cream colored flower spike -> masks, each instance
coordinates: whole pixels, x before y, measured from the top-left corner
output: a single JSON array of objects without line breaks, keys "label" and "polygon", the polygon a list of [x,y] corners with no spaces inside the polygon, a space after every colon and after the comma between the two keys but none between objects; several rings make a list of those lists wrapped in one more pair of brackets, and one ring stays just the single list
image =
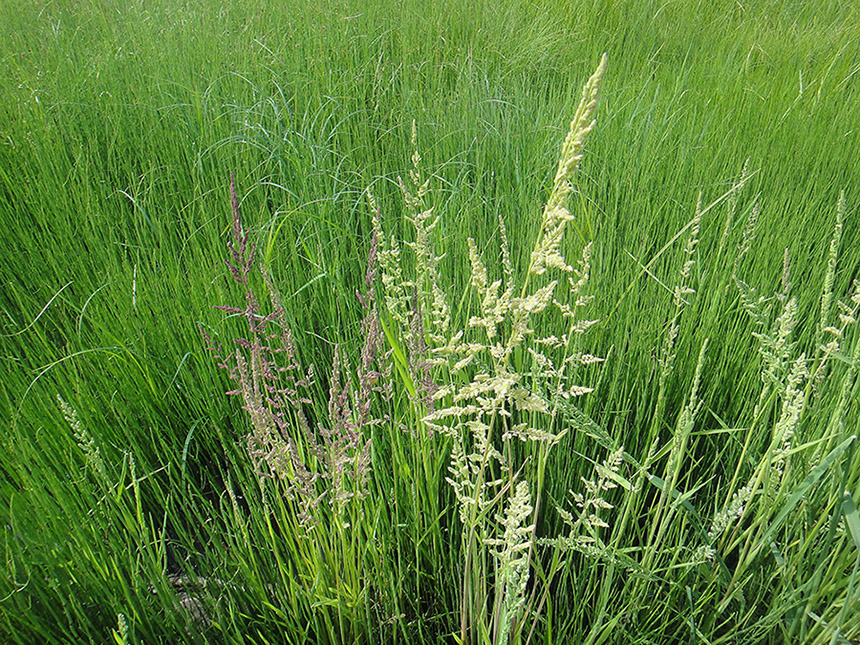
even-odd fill
[{"label": "cream colored flower spike", "polygon": [[607,66],[607,55],[604,53],[596,70],[584,87],[581,100],[570,126],[570,130],[563,143],[552,191],[544,209],[541,227],[541,237],[532,254],[528,275],[540,275],[550,268],[555,268],[569,272],[573,269],[565,262],[559,248],[565,224],[574,218],[566,207],[567,196],[572,190],[570,181],[579,166],[586,137],[593,128],[596,122],[593,117],[596,109],[601,82]]}]

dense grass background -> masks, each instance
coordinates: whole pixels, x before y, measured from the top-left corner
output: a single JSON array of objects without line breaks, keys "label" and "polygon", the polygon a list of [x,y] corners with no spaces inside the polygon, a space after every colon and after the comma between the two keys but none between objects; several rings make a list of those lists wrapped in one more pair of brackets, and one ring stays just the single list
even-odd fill
[{"label": "dense grass background", "polygon": [[[0,8],[0,207],[5,242],[0,251],[0,392],[2,399],[0,633],[9,642],[108,642],[122,612],[135,642],[214,640],[269,642],[347,633],[351,639],[443,639],[456,628],[456,569],[439,531],[425,553],[412,527],[379,529],[396,544],[414,543],[413,554],[385,565],[391,592],[345,633],[299,601],[303,586],[263,545],[282,539],[266,520],[241,441],[249,426],[237,403],[222,394],[230,384],[203,349],[197,323],[228,341],[242,329],[212,305],[242,303],[221,265],[229,224],[229,171],[237,177],[243,217],[286,303],[302,360],[326,374],[335,341],[356,356],[361,309],[353,294],[363,278],[371,225],[361,191],[372,185],[388,228],[408,238],[395,179],[409,167],[413,118],[425,166],[435,175],[433,201],[441,218],[440,241],[448,251],[442,268],[452,293],[464,293],[469,279],[464,240],[471,234],[493,260],[499,212],[506,220],[516,264],[524,267],[564,134],[585,79],[604,50],[611,61],[595,128],[579,177],[570,255],[593,239],[592,315],[604,321],[588,334],[589,350],[610,360],[583,377],[599,387],[579,404],[631,453],[645,455],[656,394],[656,356],[673,307],[670,294],[640,266],[671,286],[680,266],[683,238],[659,252],[692,217],[699,190],[708,204],[725,193],[747,159],[756,172],[741,196],[728,243],[733,253],[754,200],[760,200],[759,234],[739,276],[769,294],[779,287],[784,248],[790,248],[801,347],[812,347],[838,193],[846,189],[847,211],[835,292],[842,297],[860,269],[856,214],[860,140],[860,13],[855,2],[652,2],[641,0],[560,3],[327,1],[303,2],[39,2],[4,0]],[[749,578],[748,613],[717,610],[718,600],[692,596],[690,580],[652,587],[650,594],[625,598],[635,587],[609,588],[584,562],[560,583],[553,631],[539,628],[541,640],[615,642],[750,642],[837,638],[825,624],[843,613],[843,639],[858,636],[858,599],[847,584],[857,549],[825,528],[828,550],[801,542],[792,566]],[[751,416],[760,388],[758,347],[730,282],[731,254],[716,254],[726,211],[716,207],[705,216],[697,264],[699,295],[683,316],[662,431],[671,426],[685,402],[702,340],[712,339],[701,389],[706,405],[693,454],[707,493],[697,499],[704,518],[722,506],[741,445],[740,426]],[[181,572],[232,581],[208,606],[216,624],[202,635],[181,609],[167,576]],[[108,463],[112,486],[94,480],[54,398],[58,392],[74,407]],[[552,461],[548,496],[557,500],[592,467],[563,452],[600,457],[589,439],[576,438]],[[850,452],[816,486],[857,496],[860,468]],[[824,437],[837,391],[824,393],[805,429],[804,441]],[[812,505],[791,521],[818,526],[817,507]],[[858,423],[853,399],[843,419],[848,435]],[[688,614],[706,622],[708,632],[692,630]],[[441,507],[451,495],[437,479]]]}]

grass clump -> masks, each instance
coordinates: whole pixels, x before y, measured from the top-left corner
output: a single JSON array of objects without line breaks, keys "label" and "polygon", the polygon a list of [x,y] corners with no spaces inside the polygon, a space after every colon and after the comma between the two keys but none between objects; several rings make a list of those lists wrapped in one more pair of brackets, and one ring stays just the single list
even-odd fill
[{"label": "grass clump", "polygon": [[[207,331],[200,329],[220,363],[240,385],[229,394],[241,395],[253,429],[244,441],[262,487],[270,476],[282,481],[296,520],[283,528],[304,546],[298,553],[320,551],[318,556],[288,565],[300,579],[326,577],[335,588],[339,637],[354,638],[355,611],[367,602],[366,590],[381,587],[373,572],[373,549],[379,511],[373,506],[397,504],[384,490],[374,489],[384,499],[368,500],[367,480],[373,476],[381,449],[372,442],[394,443],[386,434],[402,432],[393,420],[405,416],[417,422],[406,440],[397,441],[388,459],[406,463],[418,456],[426,464],[450,453],[447,478],[456,500],[462,562],[453,573],[459,577],[459,641],[464,642],[518,643],[539,616],[533,605],[538,587],[527,595],[537,543],[535,534],[549,453],[567,431],[557,423],[561,403],[592,391],[571,381],[575,367],[603,361],[578,350],[577,337],[597,321],[580,319],[579,310],[592,299],[583,292],[588,281],[590,246],[586,246],[577,271],[567,264],[561,250],[565,226],[574,219],[566,205],[587,135],[594,127],[599,87],[607,65],[606,54],[588,83],[563,144],[556,174],[521,287],[517,288],[504,223],[500,218],[502,264],[505,280],[491,281],[473,238],[468,238],[471,280],[480,308],[462,330],[453,325],[448,293],[442,288],[432,234],[438,221],[425,203],[430,181],[421,178],[419,152],[414,152],[410,187],[398,180],[416,240],[407,244],[414,257],[414,277],[409,279],[401,266],[400,242],[383,232],[377,207],[366,278],[366,294],[358,294],[366,314],[361,326],[364,342],[354,383],[337,345],[334,351],[327,410],[299,392],[311,389],[313,369],[306,376],[295,359],[296,351],[275,286],[262,274],[272,301],[272,312],[262,315],[255,291],[248,284],[256,249],[242,228],[235,186],[232,182],[233,234],[227,266],[235,281],[247,288],[245,308],[218,307],[247,319],[249,338],[236,340],[238,346],[226,362]],[[585,517],[573,524],[569,513],[562,511],[571,528],[571,537],[541,544],[595,551],[594,539],[573,534],[586,527],[593,532],[608,525],[595,511],[612,507],[599,494],[616,486],[602,475],[598,483],[585,481],[588,498],[575,497]],[[534,336],[533,321],[552,306],[567,326],[563,336]],[[425,485],[438,499],[442,474],[424,467]],[[386,306],[384,320],[376,308],[376,258],[381,265],[381,288]],[[617,479],[624,449],[610,456],[603,468]],[[426,529],[440,542],[444,506]],[[545,280],[552,273],[568,274],[567,293],[557,295],[559,279]],[[385,345],[387,364],[376,369],[377,350]],[[315,428],[307,418],[304,405],[320,415]],[[555,569],[541,582],[548,593]],[[368,191],[371,210],[377,205]]]},{"label": "grass clump", "polygon": [[[436,577],[433,592],[457,601],[457,629],[447,634],[462,643],[523,643],[559,623],[581,638],[606,638],[622,615],[654,618],[654,603],[685,590],[697,635],[756,639],[774,629],[771,616],[752,612],[731,629],[721,617],[742,614],[773,592],[757,576],[773,567],[799,566],[804,552],[790,552],[798,542],[837,540],[837,533],[817,525],[788,540],[786,522],[802,499],[820,509],[832,508],[833,498],[808,498],[821,479],[832,479],[857,439],[841,430],[800,444],[813,383],[811,365],[823,387],[827,364],[843,351],[839,341],[856,321],[857,303],[838,301],[840,328],[829,326],[833,276],[844,214],[841,199],[821,299],[818,338],[834,337],[807,354],[792,337],[799,318],[786,251],[780,291],[768,299],[736,276],[743,257],[752,247],[758,207],[750,212],[732,269],[740,306],[753,320],[761,363],[761,389],[727,486],[711,487],[715,469],[697,464],[700,437],[732,429],[702,430],[708,339],[702,341],[688,398],[676,417],[668,404],[682,314],[692,303],[697,252],[704,215],[725,201],[730,223],[749,172],[706,208],[700,194],[692,220],[673,239],[686,235],[676,286],[669,290],[673,306],[660,352],[648,452],[637,459],[572,404],[595,389],[577,384],[578,372],[605,361],[582,350],[581,335],[601,321],[583,318],[591,267],[592,241],[584,246],[577,270],[567,263],[562,251],[564,229],[574,219],[566,204],[593,119],[606,56],[588,83],[566,139],[528,263],[518,285],[504,219],[499,218],[499,279],[493,279],[473,237],[467,239],[472,297],[461,296],[457,307],[442,282],[434,232],[440,222],[430,205],[430,180],[423,180],[418,152],[413,153],[409,187],[398,179],[414,241],[404,243],[384,231],[379,206],[368,191],[373,227],[364,294],[358,293],[365,315],[361,325],[363,348],[353,369],[335,345],[326,406],[312,400],[312,371],[304,377],[274,284],[261,273],[272,300],[272,313],[261,314],[253,289],[247,288],[247,308],[220,307],[247,320],[251,338],[239,341],[230,368],[254,427],[245,442],[262,487],[270,476],[283,481],[293,520],[286,528],[297,546],[287,567],[301,579],[329,580],[329,603],[338,608],[324,623],[341,638],[357,638],[367,627],[361,609],[412,621],[445,639],[450,619],[441,614],[428,623],[410,590],[393,588],[375,566],[388,540],[411,577]],[[571,492],[572,505],[554,504],[562,528],[541,509],[550,495],[547,479],[553,451],[573,431],[588,436],[609,453]],[[569,621],[582,589],[571,580],[571,566],[606,572],[596,601],[600,611],[621,598],[613,583],[629,595],[615,621],[587,622],[577,629]],[[400,503],[396,491],[412,489],[406,525],[428,546],[405,562],[398,536],[379,537],[385,516]],[[233,189],[234,220],[229,269],[236,281],[247,287],[254,251],[244,234]],[[696,500],[707,490],[721,490],[727,497],[713,511]],[[792,612],[793,623],[779,623],[787,635],[815,628]],[[541,319],[550,314],[562,337],[540,334]],[[842,376],[842,393],[854,385],[855,356]],[[275,349],[266,325],[279,324],[282,343]],[[312,592],[304,601],[312,615],[323,613]],[[586,473],[567,457],[567,466]],[[377,309],[376,288],[385,307]],[[303,562],[295,557],[319,551]]]}]

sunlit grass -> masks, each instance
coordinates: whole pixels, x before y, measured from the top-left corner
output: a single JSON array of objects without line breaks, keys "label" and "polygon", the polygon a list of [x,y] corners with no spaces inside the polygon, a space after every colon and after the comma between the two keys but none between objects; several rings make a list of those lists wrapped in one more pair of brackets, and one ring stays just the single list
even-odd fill
[{"label": "sunlit grass", "polygon": [[[854,505],[860,471],[851,437],[857,426],[856,329],[829,356],[828,379],[807,392],[803,416],[780,480],[764,474],[787,383],[762,399],[759,327],[744,309],[735,277],[768,299],[771,326],[792,296],[797,300],[790,367],[804,351],[812,374],[821,355],[820,305],[840,191],[845,190],[845,216],[832,289],[835,299],[848,303],[860,264],[856,220],[860,107],[860,17],[854,3],[602,2],[543,8],[531,3],[389,2],[245,3],[36,3],[9,0],[0,11],[0,213],[5,237],[0,259],[0,407],[6,428],[0,462],[2,549],[0,632],[9,642],[151,642],[445,641],[460,633],[461,545],[446,446],[441,453],[410,444],[422,418],[403,390],[391,404],[392,428],[373,428],[374,471],[365,512],[373,543],[359,552],[374,572],[373,593],[350,599],[323,574],[330,559],[291,534],[291,506],[259,484],[242,441],[251,428],[238,404],[222,394],[232,386],[205,351],[197,324],[228,346],[246,330],[213,305],[242,305],[223,265],[230,224],[229,172],[236,176],[244,223],[284,303],[302,365],[315,364],[319,376],[308,413],[324,418],[335,343],[353,368],[360,360],[363,280],[373,228],[364,190],[370,186],[387,233],[412,241],[397,180],[411,168],[413,119],[437,224],[438,270],[458,325],[480,310],[470,287],[469,236],[492,276],[502,277],[499,215],[506,225],[514,271],[526,271],[562,140],[588,74],[604,50],[610,59],[598,115],[575,185],[565,248],[569,261],[592,243],[589,318],[598,319],[582,349],[607,360],[577,373],[580,383],[596,388],[570,411],[569,432],[550,457],[536,535],[551,538],[568,532],[556,509],[621,445],[636,493],[617,491],[607,545],[644,570],[570,554],[547,594],[528,597],[539,613],[532,642],[846,642],[859,634],[855,567],[860,530]],[[758,479],[752,510],[712,544],[705,539],[738,490]],[[694,257],[668,373],[658,361],[678,310],[672,294],[688,257]],[[104,462],[103,475],[63,416],[55,395],[67,401]],[[704,211],[693,255],[685,255],[700,193]],[[742,260],[734,262],[756,203],[759,221]],[[691,565],[699,547],[713,547],[724,559]],[[536,557],[531,584],[550,572],[553,559]],[[789,248],[791,295],[781,285],[785,248]],[[556,332],[562,317],[547,316],[539,331]],[[189,597],[206,607],[203,620],[188,609]],[[750,178],[733,192],[747,159]],[[681,423],[700,401],[693,426]]]}]

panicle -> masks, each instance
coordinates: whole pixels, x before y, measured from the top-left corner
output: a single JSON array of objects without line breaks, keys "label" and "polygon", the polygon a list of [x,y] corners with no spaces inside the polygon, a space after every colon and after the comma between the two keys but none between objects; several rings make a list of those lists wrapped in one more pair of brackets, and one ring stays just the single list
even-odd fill
[{"label": "panicle", "polygon": [[548,269],[554,268],[567,272],[573,270],[566,263],[560,250],[560,246],[565,226],[570,221],[574,219],[566,205],[567,197],[572,190],[571,181],[581,161],[585,140],[596,123],[593,117],[596,110],[600,86],[607,64],[607,55],[603,54],[599,66],[584,87],[581,100],[571,124],[568,134],[563,143],[551,194],[545,206],[541,224],[539,241],[532,253],[528,275],[541,275]]}]

